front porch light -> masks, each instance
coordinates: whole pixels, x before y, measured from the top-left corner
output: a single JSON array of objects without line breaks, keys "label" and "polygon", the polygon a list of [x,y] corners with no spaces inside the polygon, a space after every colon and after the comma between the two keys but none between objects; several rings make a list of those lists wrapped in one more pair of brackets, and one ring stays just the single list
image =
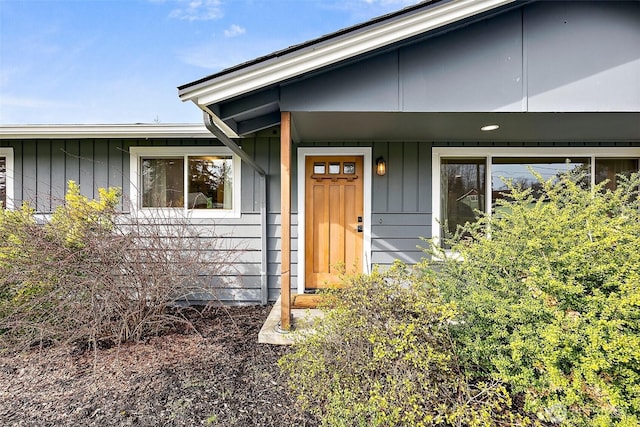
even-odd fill
[{"label": "front porch light", "polygon": [[376,174],[380,176],[384,176],[386,173],[386,163],[383,157],[381,156],[376,159]]}]

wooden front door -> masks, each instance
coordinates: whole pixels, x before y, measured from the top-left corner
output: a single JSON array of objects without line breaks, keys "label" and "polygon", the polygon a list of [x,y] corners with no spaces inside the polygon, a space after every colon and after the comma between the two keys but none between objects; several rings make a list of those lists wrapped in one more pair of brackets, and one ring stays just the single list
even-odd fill
[{"label": "wooden front door", "polygon": [[338,275],[342,267],[348,272],[362,272],[363,232],[363,156],[308,156],[305,162],[305,231],[305,287],[312,289],[325,287],[338,284]]}]

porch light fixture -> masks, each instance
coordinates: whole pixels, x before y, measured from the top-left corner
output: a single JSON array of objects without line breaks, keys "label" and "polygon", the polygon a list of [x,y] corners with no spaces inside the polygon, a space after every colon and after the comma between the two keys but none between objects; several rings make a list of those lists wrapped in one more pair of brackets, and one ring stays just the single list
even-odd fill
[{"label": "porch light fixture", "polygon": [[386,173],[386,163],[383,157],[381,156],[376,159],[376,174],[380,176],[384,176]]},{"label": "porch light fixture", "polygon": [[497,130],[500,126],[496,124],[489,124],[491,125],[486,125],[480,128],[482,132],[483,131],[490,131]]}]

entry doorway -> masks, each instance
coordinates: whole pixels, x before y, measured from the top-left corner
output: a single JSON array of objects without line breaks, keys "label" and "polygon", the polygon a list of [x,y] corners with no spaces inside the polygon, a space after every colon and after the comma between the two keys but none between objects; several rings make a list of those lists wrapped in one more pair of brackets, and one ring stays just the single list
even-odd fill
[{"label": "entry doorway", "polygon": [[370,148],[359,148],[351,149],[342,148],[300,148],[298,162],[299,196],[298,293],[337,285],[342,268],[348,273],[367,272],[370,268],[370,190],[371,174]]}]

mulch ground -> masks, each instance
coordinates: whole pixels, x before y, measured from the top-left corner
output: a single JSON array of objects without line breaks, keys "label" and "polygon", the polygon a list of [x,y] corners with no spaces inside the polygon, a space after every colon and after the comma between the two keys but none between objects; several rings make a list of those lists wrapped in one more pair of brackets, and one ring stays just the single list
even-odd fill
[{"label": "mulch ground", "polygon": [[277,365],[277,360],[292,348],[257,343],[258,332],[271,307],[234,307],[209,310],[192,319],[198,333],[174,332],[142,342],[112,348],[81,352],[71,347],[59,347],[34,350],[16,355],[0,355],[0,426],[275,426],[315,426],[318,422],[299,410]]}]

